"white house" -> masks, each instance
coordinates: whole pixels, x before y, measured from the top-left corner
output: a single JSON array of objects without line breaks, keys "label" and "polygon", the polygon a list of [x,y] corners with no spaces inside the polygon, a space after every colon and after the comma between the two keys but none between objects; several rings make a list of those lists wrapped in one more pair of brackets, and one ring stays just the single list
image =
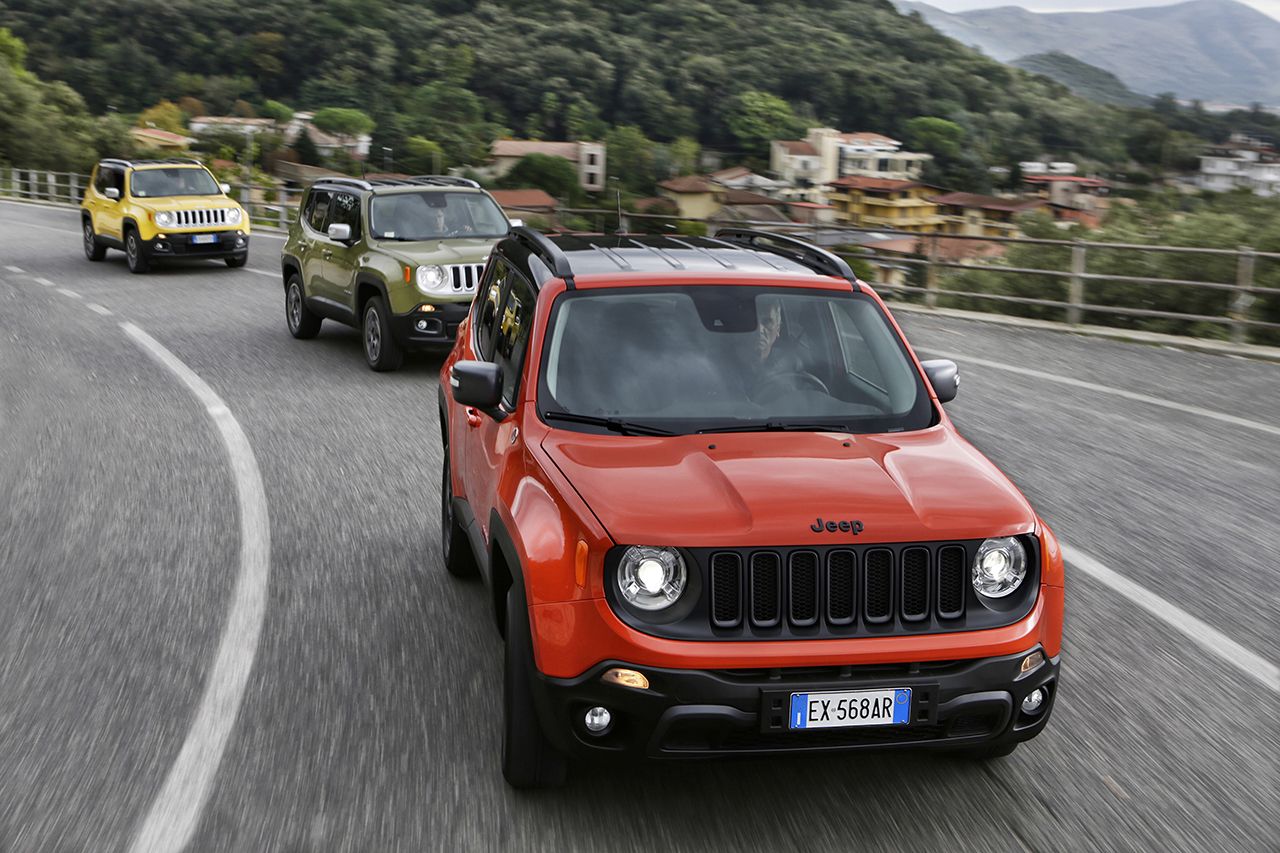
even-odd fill
[{"label": "white house", "polygon": [[842,178],[852,176],[917,182],[933,155],[902,150],[902,142],[877,133],[865,132],[846,133],[830,128],[810,128],[804,140],[775,140],[771,146],[771,170],[779,179],[801,188],[800,196],[816,195],[810,201],[821,201],[820,187]]},{"label": "white house", "polygon": [[312,125],[313,112],[296,112],[285,127],[284,134],[285,143],[291,145],[305,129],[319,152],[325,156],[331,156],[339,151],[344,151],[357,160],[367,160],[370,150],[372,139],[370,134],[360,134],[355,136],[328,133]]},{"label": "white house", "polygon": [[577,169],[580,187],[589,192],[601,192],[606,186],[606,147],[604,143],[588,141],[553,141],[500,139],[493,142],[489,172],[495,179],[505,176],[527,154],[539,154],[564,158],[574,164]]},{"label": "white house", "polygon": [[1233,134],[1228,143],[1209,147],[1200,157],[1201,166],[1197,184],[1201,189],[1213,191],[1227,191],[1243,187],[1257,195],[1267,197],[1280,195],[1280,154],[1273,146],[1242,134]]}]

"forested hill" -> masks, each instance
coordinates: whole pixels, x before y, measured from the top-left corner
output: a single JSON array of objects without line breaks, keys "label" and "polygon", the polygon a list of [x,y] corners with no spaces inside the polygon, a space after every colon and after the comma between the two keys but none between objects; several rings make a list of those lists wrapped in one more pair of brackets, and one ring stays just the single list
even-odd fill
[{"label": "forested hill", "polygon": [[999,64],[939,34],[917,17],[899,15],[887,0],[717,0],[713,3],[684,0],[507,0],[406,2],[402,0],[168,0],[0,0],[0,22],[29,44],[28,68],[46,80],[64,80],[84,96],[91,110],[135,111],[164,98],[194,97],[212,112],[228,112],[238,99],[254,105],[273,98],[294,107],[351,106],[371,113],[385,139],[412,133],[437,139],[451,149],[479,143],[495,129],[550,138],[598,134],[605,125],[636,125],[650,138],[667,141],[684,135],[729,151],[760,150],[761,141],[790,118],[770,114],[772,101],[744,101],[743,93],[770,93],[786,100],[799,119],[899,135],[913,116],[940,116],[961,124],[975,163],[1016,161],[1051,151],[1115,162],[1123,157],[1122,120],[1069,95],[1065,87]]}]

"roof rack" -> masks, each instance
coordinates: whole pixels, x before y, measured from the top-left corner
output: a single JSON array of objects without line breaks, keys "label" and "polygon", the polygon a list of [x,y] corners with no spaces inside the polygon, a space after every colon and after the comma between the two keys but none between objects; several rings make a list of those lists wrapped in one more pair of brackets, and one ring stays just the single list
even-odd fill
[{"label": "roof rack", "polygon": [[373,190],[373,185],[371,182],[361,179],[337,176],[331,177],[324,177],[317,180],[315,184],[333,184],[343,186],[353,186],[359,189],[368,190]]},{"label": "roof rack", "polygon": [[715,240],[759,251],[781,255],[823,274],[846,279],[854,285],[858,285],[858,279],[847,262],[835,254],[796,237],[748,228],[726,228],[716,231]]},{"label": "roof rack", "polygon": [[129,160],[121,158],[104,158],[99,162],[129,168],[138,166],[161,165],[204,165],[199,160],[192,158],[169,158],[163,159]]},{"label": "roof rack", "polygon": [[511,229],[510,236],[524,244],[536,255],[547,264],[554,276],[564,279],[568,289],[574,289],[574,273],[568,257],[563,250],[542,233],[526,226],[516,226]]},{"label": "roof rack", "polygon": [[418,175],[407,180],[444,186],[459,186],[479,189],[482,186],[476,181],[471,179],[453,176],[443,175]]}]

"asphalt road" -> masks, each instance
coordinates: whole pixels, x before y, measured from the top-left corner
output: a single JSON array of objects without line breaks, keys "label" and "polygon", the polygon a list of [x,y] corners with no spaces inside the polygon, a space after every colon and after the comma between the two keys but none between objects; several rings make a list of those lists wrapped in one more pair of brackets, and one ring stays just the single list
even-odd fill
[{"label": "asphalt road", "polygon": [[[374,375],[364,366],[356,333],[328,324],[316,341],[293,341],[285,327],[275,239],[257,236],[247,269],[197,262],[130,276],[118,252],[99,265],[83,260],[73,212],[0,203],[0,851],[108,851],[128,849],[184,743],[212,668],[240,564],[236,493],[226,451],[206,411],[174,376],[145,355],[119,325],[139,325],[210,385],[241,425],[257,459],[270,517],[270,578],[260,639],[241,705],[189,849],[218,851],[577,850],[1280,850],[1280,695],[1074,567],[1070,567],[1063,689],[1047,732],[1006,759],[982,767],[939,756],[898,753],[857,757],[578,768],[564,790],[521,795],[505,788],[498,770],[502,652],[477,585],[450,580],[435,560],[439,443],[433,407],[439,359],[415,357],[398,374]],[[1280,576],[1280,435],[993,367],[965,366],[962,394],[949,408],[964,433],[1010,475],[1064,540],[1275,664]],[[1280,365],[904,313],[901,318],[915,347],[1042,371],[1273,425],[1280,424]]]}]

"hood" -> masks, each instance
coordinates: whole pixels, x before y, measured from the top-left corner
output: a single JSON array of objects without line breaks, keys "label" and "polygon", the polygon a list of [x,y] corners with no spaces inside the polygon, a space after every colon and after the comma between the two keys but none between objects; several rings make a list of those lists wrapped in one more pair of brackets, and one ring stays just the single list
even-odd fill
[{"label": "hood", "polygon": [[451,238],[447,240],[436,240],[412,242],[403,242],[384,240],[378,242],[379,249],[391,255],[406,265],[441,265],[475,263],[482,263],[486,261],[493,247],[498,242],[497,238]]},{"label": "hood", "polygon": [[221,195],[204,195],[200,196],[161,196],[157,197],[133,198],[134,202],[154,211],[171,210],[216,209],[233,209],[241,207],[235,200]]},{"label": "hood", "polygon": [[[616,543],[693,547],[830,545],[984,538],[1029,532],[1036,519],[1026,500],[999,470],[947,426],[913,433],[865,436],[830,433],[752,433],[649,438],[591,435],[553,429],[541,445],[595,513]],[[850,531],[827,531],[826,521],[850,521]],[[854,521],[862,522],[861,534],[852,533]],[[813,530],[822,518],[822,531]]]}]

